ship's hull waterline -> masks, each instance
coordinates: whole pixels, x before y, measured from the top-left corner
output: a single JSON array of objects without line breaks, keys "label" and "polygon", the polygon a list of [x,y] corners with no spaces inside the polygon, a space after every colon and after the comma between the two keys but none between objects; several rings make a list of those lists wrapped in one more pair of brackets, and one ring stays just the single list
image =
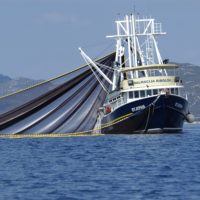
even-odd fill
[{"label": "ship's hull waterline", "polygon": [[[102,127],[101,133],[108,134],[126,134],[149,133],[173,133],[182,132],[182,130],[185,118],[185,114],[188,113],[188,102],[183,98],[179,96],[173,95],[160,95],[156,102],[156,97],[150,97],[136,101],[128,103],[120,107],[119,108],[103,117],[101,121]],[[108,124],[108,126],[104,125]]]}]

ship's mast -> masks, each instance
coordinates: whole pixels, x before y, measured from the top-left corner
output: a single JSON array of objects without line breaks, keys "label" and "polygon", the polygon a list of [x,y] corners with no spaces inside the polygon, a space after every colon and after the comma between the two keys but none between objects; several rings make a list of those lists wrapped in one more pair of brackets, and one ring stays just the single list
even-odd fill
[{"label": "ship's mast", "polygon": [[[122,60],[122,54],[127,58],[127,67],[131,68],[142,65],[163,64],[163,63],[158,47],[156,39],[157,36],[167,34],[164,32],[162,32],[162,28],[161,23],[155,23],[155,20],[153,18],[145,19],[136,19],[136,15],[135,17],[132,13],[130,16],[126,15],[124,20],[120,20],[116,21],[117,31],[117,35],[107,36],[107,38],[115,38],[117,43],[116,48],[116,57],[115,61],[119,63],[121,69],[123,65]],[[134,72],[129,72],[129,78],[139,78],[138,71]],[[144,71],[145,76],[148,76],[148,72]],[[113,84],[113,89],[115,89],[117,85]],[[165,70],[164,73],[167,75]]]}]

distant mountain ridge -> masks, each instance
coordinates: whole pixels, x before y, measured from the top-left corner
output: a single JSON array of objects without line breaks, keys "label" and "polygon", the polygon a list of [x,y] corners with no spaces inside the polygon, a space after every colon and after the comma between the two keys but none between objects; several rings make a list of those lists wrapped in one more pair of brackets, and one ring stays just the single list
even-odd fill
[{"label": "distant mountain ridge", "polygon": [[0,74],[0,84],[3,83],[4,83],[11,80],[12,79],[8,76],[7,76]]},{"label": "distant mountain ridge", "polygon": [[43,81],[44,80],[35,80],[27,78],[22,77],[18,77],[13,79],[8,76],[7,76],[0,74],[0,97],[17,91],[37,84]]},{"label": "distant mountain ridge", "polygon": [[183,81],[184,87],[184,92],[188,99],[189,103],[189,108],[191,113],[195,115],[196,119],[196,120],[200,121],[200,79],[200,66],[195,65],[188,63],[177,63],[180,67],[180,76]]},{"label": "distant mountain ridge", "polygon": [[[180,76],[183,81],[184,87],[184,91],[183,89],[184,96],[187,96],[189,102],[189,106],[190,112],[194,114],[196,118],[196,119],[200,121],[200,84],[199,80],[200,68],[199,66],[188,63],[174,63],[180,66],[179,70]],[[39,83],[43,81],[44,80],[35,80],[27,78],[22,77],[13,79],[8,76],[7,76],[0,74],[0,96],[4,96],[5,95],[31,86]]]}]

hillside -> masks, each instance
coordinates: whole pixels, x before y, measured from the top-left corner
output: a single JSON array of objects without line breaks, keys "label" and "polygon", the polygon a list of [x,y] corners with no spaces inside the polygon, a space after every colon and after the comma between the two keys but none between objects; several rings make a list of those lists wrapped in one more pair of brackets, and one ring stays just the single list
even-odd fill
[{"label": "hillside", "polygon": [[200,80],[199,82],[200,74],[200,67],[198,66],[186,63],[179,64],[180,68],[180,75],[183,81],[184,87],[184,93],[187,94],[189,105],[190,112],[194,114],[196,118],[196,119],[200,121]]},{"label": "hillside", "polygon": [[[185,87],[183,91],[184,97],[187,94],[189,105],[190,112],[194,114],[196,118],[196,119],[200,121],[200,86],[199,81],[200,67],[192,64],[186,63],[177,63],[180,67],[180,71],[179,69],[180,76],[183,81],[183,83]],[[11,79],[10,77],[3,75],[0,74],[0,96],[4,96],[5,95],[19,90],[25,88],[29,87],[38,83],[42,81],[43,80],[34,80],[26,78],[20,77],[22,78],[17,78]]]},{"label": "hillside", "polygon": [[11,80],[11,78],[7,76],[0,74],[0,84],[3,83],[5,83]]},{"label": "hillside", "polygon": [[12,93],[17,91],[31,86],[37,84],[43,80],[34,80],[22,77],[11,79],[10,77],[6,76],[0,75],[0,96],[4,96],[4,95]]}]

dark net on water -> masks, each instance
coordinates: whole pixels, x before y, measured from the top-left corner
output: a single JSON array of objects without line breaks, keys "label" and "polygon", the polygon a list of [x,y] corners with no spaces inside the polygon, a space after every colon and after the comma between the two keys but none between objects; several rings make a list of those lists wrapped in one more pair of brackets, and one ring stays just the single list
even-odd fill
[{"label": "dark net on water", "polygon": [[[101,86],[88,65],[86,65],[75,70],[50,80],[7,96],[0,98],[0,134],[59,134],[79,132],[93,129],[97,119],[97,109],[102,106],[106,97],[106,93]],[[96,61],[101,64],[112,67],[115,57],[115,52]],[[113,73],[112,71],[100,67],[105,74],[110,78],[112,77]],[[108,87],[108,83],[101,77],[101,80],[106,87]]]}]

